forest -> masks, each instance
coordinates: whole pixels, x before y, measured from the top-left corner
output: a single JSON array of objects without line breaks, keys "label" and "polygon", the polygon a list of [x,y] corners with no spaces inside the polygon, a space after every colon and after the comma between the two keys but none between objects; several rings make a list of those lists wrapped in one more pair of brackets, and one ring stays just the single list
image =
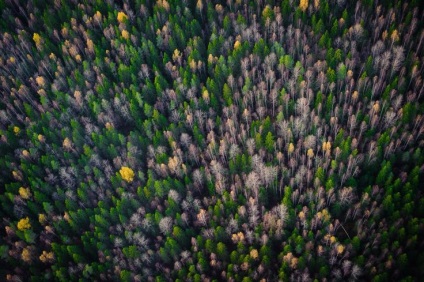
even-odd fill
[{"label": "forest", "polygon": [[0,0],[0,281],[389,281],[419,281],[424,275],[424,9],[421,0],[256,0],[120,0]]}]

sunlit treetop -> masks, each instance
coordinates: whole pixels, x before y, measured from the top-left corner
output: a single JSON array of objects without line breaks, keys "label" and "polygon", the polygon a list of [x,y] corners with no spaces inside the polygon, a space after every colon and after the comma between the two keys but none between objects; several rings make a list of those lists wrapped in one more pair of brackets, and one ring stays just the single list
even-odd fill
[{"label": "sunlit treetop", "polygon": [[[202,0],[198,0],[196,5],[197,9],[202,10],[203,8],[203,4]],[[163,2],[159,0],[158,3]],[[162,1],[165,2],[167,1]]]},{"label": "sunlit treetop", "polygon": [[29,151],[27,150],[23,150],[22,153],[23,157],[28,158],[30,155]]},{"label": "sunlit treetop", "polygon": [[250,255],[253,259],[257,259],[258,257],[258,251],[255,249],[253,249],[250,251]]},{"label": "sunlit treetop", "polygon": [[324,150],[322,151],[329,152],[331,151],[331,144],[328,140],[327,142],[323,142],[322,148]]},{"label": "sunlit treetop", "polygon": [[379,103],[380,102],[376,101],[373,106],[372,108],[375,113],[378,113],[380,108]]},{"label": "sunlit treetop", "polygon": [[38,134],[37,139],[38,137],[39,142],[43,142],[41,143],[45,142],[45,138],[42,134]]},{"label": "sunlit treetop", "polygon": [[38,218],[40,223],[42,224],[46,223],[47,219],[45,214],[39,214],[39,217]]},{"label": "sunlit treetop", "polygon": [[13,172],[12,170],[12,174],[14,178],[14,179],[18,180],[22,180],[22,173],[19,171],[14,170]]},{"label": "sunlit treetop", "polygon": [[105,122],[107,123],[105,125],[106,129],[110,130],[113,129],[113,124],[109,122]]},{"label": "sunlit treetop", "polygon": [[27,216],[26,218],[22,218],[18,223],[17,226],[18,230],[24,231],[22,230],[30,229],[31,227],[31,223],[30,225],[29,219]]},{"label": "sunlit treetop", "polygon": [[127,21],[127,15],[123,12],[118,12],[117,19],[120,23],[123,23],[126,19]]},{"label": "sunlit treetop", "polygon": [[53,252],[49,252],[43,251],[41,255],[39,257],[40,261],[43,261],[41,262],[46,263],[54,260],[54,254]]},{"label": "sunlit treetop", "polygon": [[130,168],[125,166],[121,168],[119,172],[123,180],[124,180],[129,183],[131,183],[134,179],[134,175],[135,177],[134,171]]},{"label": "sunlit treetop", "polygon": [[22,260],[28,263],[31,262],[31,258],[32,256],[30,250],[27,248],[23,248],[21,255]]},{"label": "sunlit treetop", "polygon": [[209,94],[208,90],[205,89],[202,94],[202,98],[205,100],[209,100]]},{"label": "sunlit treetop", "polygon": [[270,5],[267,5],[262,12],[262,17],[265,19],[271,19],[271,21],[274,15],[274,12]]},{"label": "sunlit treetop", "polygon": [[293,152],[294,152],[294,148],[295,150],[294,145],[293,143],[289,143],[288,148],[288,152],[289,154]]},{"label": "sunlit treetop", "polygon": [[169,11],[170,7],[169,3],[167,2],[169,1],[163,0],[158,0],[156,4],[160,7],[164,8],[167,11]]},{"label": "sunlit treetop", "polygon": [[244,238],[244,234],[241,232],[236,233],[232,234],[232,238],[231,236],[233,242],[235,243],[239,242],[243,242],[245,237]]},{"label": "sunlit treetop", "polygon": [[63,142],[63,147],[66,149],[70,149],[72,147],[72,143],[69,138],[66,137]]},{"label": "sunlit treetop", "polygon": [[18,126],[14,126],[13,129],[13,130],[15,134],[16,135],[20,133],[20,128]]},{"label": "sunlit treetop", "polygon": [[38,76],[36,79],[36,81],[38,85],[38,86],[43,87],[45,84],[45,80],[42,76]]},{"label": "sunlit treetop", "polygon": [[300,0],[299,8],[304,12],[305,12],[308,7],[308,0]]},{"label": "sunlit treetop", "polygon": [[221,4],[217,4],[215,5],[215,9],[218,13],[222,13],[223,11],[223,6]]},{"label": "sunlit treetop", "polygon": [[97,22],[100,22],[102,19],[102,14],[98,11],[93,15],[93,19]]},{"label": "sunlit treetop", "polygon": [[341,244],[340,243],[337,247],[337,254],[339,254],[339,255],[343,253],[344,249],[344,246]]},{"label": "sunlit treetop", "polygon": [[313,149],[308,149],[307,154],[308,157],[311,158],[315,155],[314,154]]},{"label": "sunlit treetop", "polygon": [[396,29],[392,31],[391,37],[392,41],[396,42],[400,40],[399,34],[397,30]]},{"label": "sunlit treetop", "polygon": [[33,40],[38,47],[41,43],[41,38],[39,34],[38,33],[34,33],[33,36]]},{"label": "sunlit treetop", "polygon": [[29,189],[29,188],[20,187],[19,190],[19,195],[24,199],[29,199],[31,197],[31,193]]},{"label": "sunlit treetop", "polygon": [[181,52],[177,49],[175,49],[172,56],[173,61],[176,62],[180,59],[181,59]]},{"label": "sunlit treetop", "polygon": [[130,36],[128,31],[126,30],[122,30],[121,34],[124,39],[129,39]]}]

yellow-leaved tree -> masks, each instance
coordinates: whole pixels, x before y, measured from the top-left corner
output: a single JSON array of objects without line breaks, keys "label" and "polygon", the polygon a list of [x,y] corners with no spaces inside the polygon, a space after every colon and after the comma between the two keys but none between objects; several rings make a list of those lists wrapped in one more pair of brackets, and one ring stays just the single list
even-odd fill
[{"label": "yellow-leaved tree", "polygon": [[32,195],[29,189],[30,188],[20,187],[19,190],[19,195],[24,199],[29,199],[31,196]]},{"label": "yellow-leaved tree", "polygon": [[127,20],[127,15],[123,12],[118,12],[117,19],[120,23],[125,22],[123,21]]},{"label": "yellow-leaved tree", "polygon": [[295,148],[293,143],[289,143],[288,148],[288,152],[289,154],[293,153],[293,152]]},{"label": "yellow-leaved tree", "polygon": [[125,30],[122,30],[121,34],[124,39],[129,39],[130,36],[128,31],[124,29]]},{"label": "yellow-leaved tree", "polygon": [[16,136],[17,135],[20,133],[20,128],[18,126],[14,126],[13,129],[13,130]]},{"label": "yellow-leaved tree", "polygon": [[123,180],[124,180],[129,183],[133,181],[134,177],[134,171],[130,168],[125,166],[121,168],[119,172]]},{"label": "yellow-leaved tree", "polygon": [[307,156],[310,158],[314,157],[314,153],[312,149],[308,149],[307,152]]},{"label": "yellow-leaved tree", "polygon": [[396,29],[394,30],[393,31],[391,35],[391,38],[393,42],[396,42],[400,40],[399,34],[397,30]]},{"label": "yellow-leaved tree", "polygon": [[42,261],[44,263],[52,262],[54,259],[54,254],[53,252],[49,252],[43,251],[41,255],[39,257],[40,261]]},{"label": "yellow-leaved tree", "polygon": [[304,12],[305,12],[308,7],[308,0],[300,0],[299,8]]},{"label": "yellow-leaved tree", "polygon": [[342,244],[340,244],[336,247],[337,251],[337,254],[340,254],[338,255],[342,254],[345,248],[344,247]]},{"label": "yellow-leaved tree", "polygon": [[327,153],[328,155],[331,151],[331,145],[330,141],[325,142],[324,140],[322,147],[323,151]]},{"label": "yellow-leaved tree", "polygon": [[252,249],[250,252],[251,259],[252,258],[256,260],[258,257],[258,251],[256,249]]},{"label": "yellow-leaved tree", "polygon": [[70,149],[72,148],[72,144],[71,140],[67,137],[66,137],[63,142],[63,147],[66,149]]},{"label": "yellow-leaved tree", "polygon": [[37,76],[35,80],[36,80],[37,85],[41,87],[45,86],[46,83],[44,77],[42,76]]},{"label": "yellow-leaved tree", "polygon": [[45,214],[39,214],[39,222],[42,224],[46,223],[47,219]]},{"label": "yellow-leaved tree", "polygon": [[29,219],[27,216],[26,218],[22,218],[19,222],[18,221],[17,228],[22,231],[28,229],[32,228],[31,227],[31,223],[30,225]]},{"label": "yellow-leaved tree", "polygon": [[30,154],[28,150],[23,150],[22,153],[23,157],[27,158],[30,157]]},{"label": "yellow-leaved tree", "polygon": [[26,248],[23,248],[21,256],[23,261],[29,263],[31,262],[32,258],[32,254],[30,250],[31,249],[24,247]]},{"label": "yellow-leaved tree", "polygon": [[35,43],[37,47],[41,44],[41,38],[39,34],[38,33],[34,33],[33,36],[33,40]]}]

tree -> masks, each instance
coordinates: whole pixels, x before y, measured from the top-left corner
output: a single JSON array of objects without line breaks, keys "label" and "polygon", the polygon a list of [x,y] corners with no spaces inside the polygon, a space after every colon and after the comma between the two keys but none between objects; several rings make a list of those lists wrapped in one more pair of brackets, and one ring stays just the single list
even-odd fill
[{"label": "tree", "polygon": [[119,172],[123,180],[124,180],[129,183],[131,183],[134,179],[134,171],[130,168],[125,166],[121,168]]},{"label": "tree", "polygon": [[274,151],[274,149],[275,143],[273,134],[270,132],[268,132],[265,138],[265,147],[268,151],[269,153],[273,153]]},{"label": "tree", "polygon": [[219,258],[223,261],[226,261],[228,259],[228,255],[227,248],[225,244],[221,242],[218,242],[216,249],[217,254]]},{"label": "tree", "polygon": [[20,231],[26,230],[31,228],[31,226],[30,221],[28,217],[24,218],[23,218],[18,222],[17,226],[18,230],[22,230]]},{"label": "tree", "polygon": [[245,184],[248,189],[253,192],[253,194],[257,200],[258,195],[258,191],[260,184],[261,186],[261,181],[259,175],[254,171],[252,171],[248,176]]},{"label": "tree", "polygon": [[173,221],[171,217],[162,217],[164,218],[160,219],[159,226],[160,231],[165,235],[167,235],[171,232],[173,223]]},{"label": "tree", "polygon": [[308,0],[301,0],[299,6],[299,8],[303,11],[301,12],[305,12],[308,7]]},{"label": "tree", "polygon": [[123,23],[128,19],[127,15],[123,12],[118,12],[117,17],[118,22]]}]

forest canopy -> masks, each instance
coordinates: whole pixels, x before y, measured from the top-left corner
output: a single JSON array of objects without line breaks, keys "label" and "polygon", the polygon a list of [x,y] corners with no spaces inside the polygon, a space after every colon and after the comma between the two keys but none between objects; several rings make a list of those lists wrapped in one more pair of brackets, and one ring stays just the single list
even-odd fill
[{"label": "forest canopy", "polygon": [[424,276],[424,115],[424,11],[420,1],[348,0],[272,0],[182,1],[168,0],[80,1],[0,0],[0,281],[380,281],[415,281]]}]

